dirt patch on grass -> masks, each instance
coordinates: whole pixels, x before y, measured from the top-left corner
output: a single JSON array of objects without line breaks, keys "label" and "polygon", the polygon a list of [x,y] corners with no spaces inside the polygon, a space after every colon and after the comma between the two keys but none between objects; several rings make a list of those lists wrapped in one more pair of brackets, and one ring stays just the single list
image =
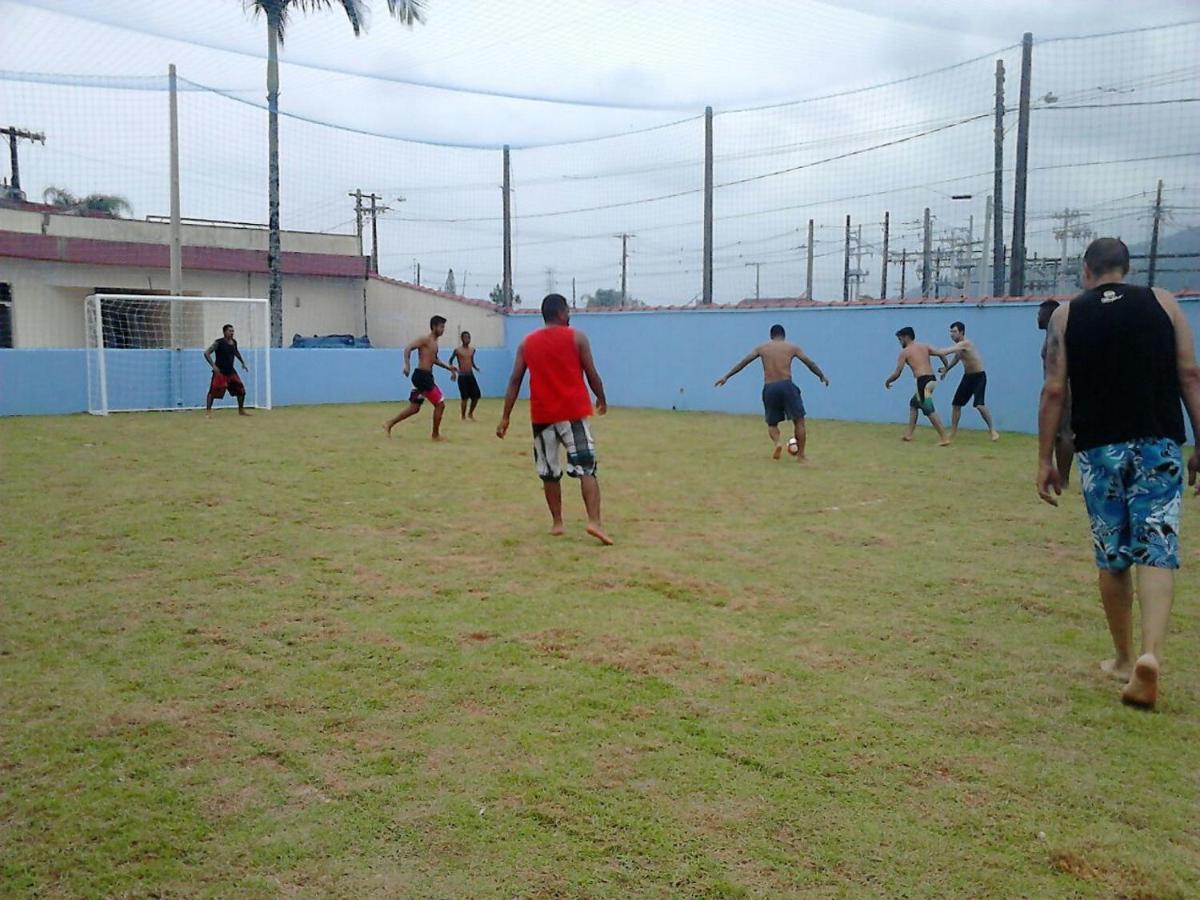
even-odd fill
[{"label": "dirt patch on grass", "polygon": [[1151,879],[1135,865],[1114,860],[1103,850],[1090,851],[1087,855],[1076,851],[1060,850],[1051,854],[1050,863],[1053,869],[1081,880],[1103,885],[1123,900],[1155,900],[1160,894],[1146,888]]}]

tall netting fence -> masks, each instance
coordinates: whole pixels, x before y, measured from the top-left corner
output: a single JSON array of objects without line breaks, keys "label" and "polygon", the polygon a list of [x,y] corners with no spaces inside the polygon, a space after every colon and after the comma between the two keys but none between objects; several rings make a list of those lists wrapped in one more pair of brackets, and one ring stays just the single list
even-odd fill
[{"label": "tall netting fence", "polygon": [[[987,55],[882,84],[767,106],[716,110],[712,117],[712,300],[717,303],[809,297],[819,300],[977,296],[1011,292],[1022,46],[1017,42]],[[1033,42],[1028,129],[1024,281],[1016,290],[1033,295],[1070,293],[1078,285],[1080,253],[1092,235],[1117,235],[1130,243],[1137,280],[1149,277],[1153,227],[1158,226],[1154,281],[1177,291],[1200,287],[1200,22],[1119,34]],[[508,169],[513,292],[527,308],[552,289],[580,306],[687,305],[703,303],[706,131],[704,109],[679,113],[633,113],[598,139],[528,146],[513,138]],[[355,76],[322,89],[367,92],[386,112],[351,128],[290,115],[285,79],[280,118],[281,226],[291,231],[354,235],[361,222],[363,255],[376,254],[380,274],[475,298],[500,298],[504,273],[504,151],[498,146],[459,146],[415,140],[391,84]],[[0,105],[5,121],[42,133],[46,143],[20,143],[22,188],[31,201],[76,202],[89,195],[118,197],[117,215],[161,220],[169,211],[168,81],[165,75],[131,78],[2,72]],[[185,219],[222,221],[261,229],[268,210],[267,116],[261,88],[223,84],[219,73],[181,71],[178,86],[182,213]],[[997,67],[1004,71],[997,128]]]}]

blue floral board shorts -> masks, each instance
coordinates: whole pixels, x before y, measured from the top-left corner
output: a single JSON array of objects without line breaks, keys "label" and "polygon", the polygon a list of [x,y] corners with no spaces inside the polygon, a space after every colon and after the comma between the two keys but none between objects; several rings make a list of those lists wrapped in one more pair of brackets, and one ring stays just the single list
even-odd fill
[{"label": "blue floral board shorts", "polygon": [[1182,456],[1180,446],[1170,439],[1143,439],[1098,447],[1078,453],[1082,489],[1091,524],[1097,566],[1104,570],[1123,571],[1134,565],[1179,569],[1178,536],[1182,496]]}]

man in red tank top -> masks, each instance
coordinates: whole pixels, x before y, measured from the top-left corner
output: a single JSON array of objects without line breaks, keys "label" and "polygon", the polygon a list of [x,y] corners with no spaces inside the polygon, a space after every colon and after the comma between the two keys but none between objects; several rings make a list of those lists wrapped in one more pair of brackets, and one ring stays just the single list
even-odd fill
[{"label": "man in red tank top", "polygon": [[588,522],[586,532],[607,546],[614,543],[603,529],[595,447],[587,421],[593,411],[588,385],[595,396],[595,410],[598,415],[606,414],[606,401],[603,383],[596,369],[587,336],[569,326],[570,312],[566,299],[560,294],[548,294],[542,302],[542,311],[545,327],[528,335],[517,349],[512,373],[508,384],[502,418],[495,433],[503,440],[509,427],[511,414],[528,369],[530,376],[530,404],[536,470],[543,483],[546,501],[552,517],[552,535],[563,535],[560,445],[567,451],[567,475],[579,479]]}]

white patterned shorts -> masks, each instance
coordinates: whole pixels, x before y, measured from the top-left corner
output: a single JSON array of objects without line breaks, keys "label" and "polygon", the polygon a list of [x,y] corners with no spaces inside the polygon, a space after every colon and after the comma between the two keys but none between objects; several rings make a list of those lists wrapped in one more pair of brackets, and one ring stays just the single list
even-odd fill
[{"label": "white patterned shorts", "polygon": [[560,446],[566,449],[567,459],[566,473],[571,477],[596,476],[597,464],[594,442],[585,418],[543,425],[533,424],[534,460],[538,475],[544,482],[556,482],[562,479],[563,471],[560,454]]}]

